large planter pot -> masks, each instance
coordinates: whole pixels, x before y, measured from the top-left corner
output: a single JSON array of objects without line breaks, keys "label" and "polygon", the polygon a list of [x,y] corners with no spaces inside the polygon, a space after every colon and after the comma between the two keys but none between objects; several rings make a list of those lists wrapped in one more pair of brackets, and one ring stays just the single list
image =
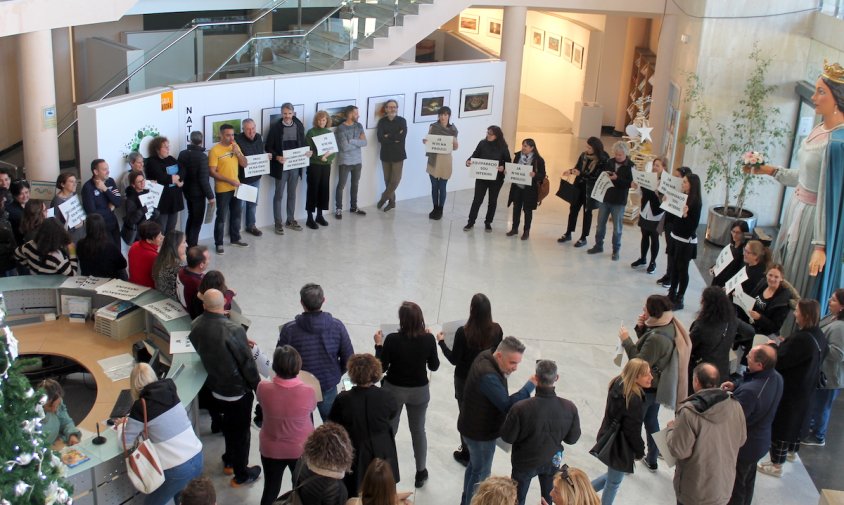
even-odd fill
[{"label": "large planter pot", "polygon": [[726,215],[724,211],[724,206],[717,205],[709,208],[708,213],[706,233],[706,241],[721,247],[728,245],[731,241],[731,237],[730,233],[732,225],[735,221],[740,220],[747,222],[750,233],[755,228],[757,221],[755,214],[751,211],[743,209],[740,217],[735,216],[735,209],[732,207],[730,215]]}]

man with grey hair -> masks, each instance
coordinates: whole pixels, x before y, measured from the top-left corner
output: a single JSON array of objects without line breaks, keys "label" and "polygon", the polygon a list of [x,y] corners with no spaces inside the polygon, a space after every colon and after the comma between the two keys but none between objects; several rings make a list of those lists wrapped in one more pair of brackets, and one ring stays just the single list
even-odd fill
[{"label": "man with grey hair", "polygon": [[[275,180],[275,185],[273,201],[273,211],[276,234],[283,235],[285,225],[290,229],[299,231],[303,228],[295,221],[296,188],[302,173],[301,168],[286,170],[284,166],[285,162],[284,151],[308,146],[303,123],[295,115],[294,106],[290,103],[284,103],[281,107],[281,118],[271,126],[266,143],[265,149],[271,156],[270,174]],[[287,191],[286,222],[283,218],[281,205],[286,187]],[[314,153],[309,151],[308,158]]]},{"label": "man with grey hair", "polygon": [[319,380],[322,393],[322,401],[318,402],[317,407],[323,421],[326,421],[337,394],[337,385],[346,369],[346,363],[354,352],[349,335],[343,323],[322,309],[325,299],[322,287],[316,284],[308,283],[300,289],[300,301],[304,311],[293,320],[282,326],[277,346],[290,345],[298,351],[302,359],[302,369],[312,374]]},{"label": "man with grey hair", "polygon": [[465,383],[463,404],[458,419],[458,429],[469,449],[470,461],[465,470],[462,505],[469,505],[474,494],[476,485],[488,477],[490,473],[495,449],[495,441],[500,435],[507,413],[516,402],[529,398],[537,382],[537,376],[532,376],[517,393],[509,395],[507,379],[510,374],[516,371],[526,348],[516,337],[508,336],[503,339],[494,352],[490,350],[482,351],[473,362]]},{"label": "man with grey hair", "polygon": [[190,144],[186,149],[180,152],[177,159],[180,169],[184,174],[184,184],[182,189],[187,203],[187,219],[185,233],[188,247],[196,246],[206,210],[206,199],[209,205],[215,203],[215,195],[209,179],[208,157],[203,146],[204,140],[203,132],[197,131],[192,131],[189,136]]},{"label": "man with grey hair", "polygon": [[[257,133],[256,124],[253,119],[247,118],[242,123],[242,132],[235,136],[235,141],[240,147],[245,156],[249,156],[262,154],[268,156],[265,150],[264,141],[259,133]],[[244,201],[245,212],[245,231],[255,236],[260,237],[263,233],[256,227],[256,219],[257,199],[256,202]],[[246,177],[244,167],[239,167],[238,177],[241,183],[254,187],[258,191],[260,187],[261,175]]]},{"label": "man with grey hair", "polygon": [[539,360],[536,365],[537,386],[535,397],[517,402],[509,411],[501,431],[502,440],[513,445],[511,456],[512,469],[511,476],[518,484],[518,504],[524,505],[530,484],[534,476],[538,476],[542,496],[548,503],[552,503],[550,493],[553,486],[553,479],[562,462],[564,448],[563,443],[571,445],[577,442],[581,434],[578,410],[572,402],[556,395],[554,385],[559,378],[556,363],[549,360]]},{"label": "man with grey hair", "polygon": [[602,172],[599,177],[606,172],[612,183],[598,207],[599,211],[596,228],[595,239],[595,245],[586,252],[590,254],[603,253],[603,244],[608,218],[612,215],[613,225],[612,243],[613,247],[612,261],[618,261],[620,257],[620,252],[623,223],[624,210],[626,206],[629,190],[633,181],[632,172],[634,165],[629,156],[629,146],[624,142],[618,141],[613,146],[613,157],[604,164]]},{"label": "man with grey hair", "polygon": [[383,210],[387,212],[396,206],[396,199],[395,192],[401,180],[403,168],[403,161],[407,158],[405,144],[407,132],[407,124],[405,119],[398,115],[398,104],[397,100],[390,98],[384,104],[385,115],[378,120],[377,127],[377,137],[380,144],[380,157],[382,164],[385,188],[376,206],[379,210],[386,203]]}]

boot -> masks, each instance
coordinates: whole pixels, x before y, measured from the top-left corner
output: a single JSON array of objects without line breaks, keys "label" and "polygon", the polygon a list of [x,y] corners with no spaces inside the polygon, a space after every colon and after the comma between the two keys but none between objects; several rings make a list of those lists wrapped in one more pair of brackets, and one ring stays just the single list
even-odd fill
[{"label": "boot", "polygon": [[442,219],[444,207],[442,206],[438,206],[436,207],[435,208],[435,214],[433,219],[438,220]]},{"label": "boot", "polygon": [[458,450],[453,452],[453,456],[456,461],[464,466],[464,467],[468,465],[470,457],[469,456],[469,451],[467,446],[461,445]]},{"label": "boot", "polygon": [[684,296],[682,295],[675,295],[674,299],[673,300],[673,310],[676,311],[682,310],[684,307]]},{"label": "boot", "polygon": [[437,216],[437,211],[439,207],[435,205],[433,208],[433,209],[429,214],[429,219],[435,220],[437,219],[436,214]]}]

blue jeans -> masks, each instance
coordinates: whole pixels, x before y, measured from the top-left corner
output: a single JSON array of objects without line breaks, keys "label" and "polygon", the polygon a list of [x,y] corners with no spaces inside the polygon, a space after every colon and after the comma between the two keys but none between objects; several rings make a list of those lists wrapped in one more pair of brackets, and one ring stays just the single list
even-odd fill
[{"label": "blue jeans", "polygon": [[432,199],[434,207],[443,207],[446,200],[447,191],[446,190],[448,179],[436,178],[429,175],[431,181],[432,191]]},{"label": "blue jeans", "polygon": [[608,467],[607,472],[593,480],[592,483],[593,489],[597,492],[603,490],[601,498],[601,505],[611,505],[614,500],[625,474],[624,472],[618,471]]},{"label": "blue jeans", "polygon": [[166,505],[172,497],[175,503],[179,504],[179,496],[181,492],[191,480],[198,477],[202,474],[203,466],[203,455],[201,451],[187,461],[177,466],[164,471],[164,475],[165,479],[162,485],[152,493],[146,496],[144,500],[144,505]]},{"label": "blue jeans", "polygon": [[491,474],[491,467],[495,451],[495,440],[485,441],[477,441],[464,437],[464,444],[469,448],[470,454],[470,461],[466,468],[464,475],[464,487],[461,505],[470,505],[477,485]]},{"label": "blue jeans", "polygon": [[[250,229],[256,225],[256,219],[257,199],[255,203],[249,202],[244,202],[245,212],[245,228]],[[261,179],[260,178],[255,181],[247,184],[259,190],[260,186]]]},{"label": "blue jeans", "polygon": [[646,461],[652,466],[656,464],[659,453],[659,451],[653,439],[652,434],[660,431],[658,416],[659,408],[659,404],[656,400],[656,391],[646,391],[644,407],[645,411],[644,424],[646,432],[647,446],[648,449],[646,457]]},{"label": "blue jeans", "polygon": [[241,200],[234,197],[235,191],[229,191],[216,193],[216,217],[214,227],[214,241],[217,246],[223,245],[226,222],[228,221],[230,238],[232,242],[236,242],[240,241],[241,212]]},{"label": "blue jeans", "polygon": [[552,503],[550,493],[553,487],[553,481],[557,468],[550,462],[535,468],[524,470],[518,470],[513,468],[511,472],[511,478],[517,482],[518,489],[517,496],[519,505],[525,505],[526,499],[532,479],[537,475],[540,485],[541,495],[549,505]]},{"label": "blue jeans", "polygon": [[829,423],[831,408],[841,389],[818,389],[813,393],[812,406],[810,412],[809,426],[812,430],[815,438],[819,441],[825,441],[826,434]]},{"label": "blue jeans", "polygon": [[277,226],[285,224],[282,214],[281,203],[286,189],[287,197],[286,208],[287,218],[286,222],[292,222],[295,218],[295,211],[296,193],[299,176],[299,169],[290,169],[282,172],[281,177],[275,180],[275,189],[273,199],[273,213],[275,225]]},{"label": "blue jeans", "polygon": [[328,422],[328,416],[330,412],[337,394],[337,389],[336,384],[334,387],[322,391],[323,400],[317,403],[317,409],[323,422]]},{"label": "blue jeans", "polygon": [[606,233],[606,229],[607,221],[610,215],[612,216],[613,224],[612,244],[614,253],[620,251],[623,221],[623,217],[625,206],[624,204],[609,204],[601,202],[598,207],[599,211],[597,221],[595,239],[596,237],[595,245],[602,247]]}]

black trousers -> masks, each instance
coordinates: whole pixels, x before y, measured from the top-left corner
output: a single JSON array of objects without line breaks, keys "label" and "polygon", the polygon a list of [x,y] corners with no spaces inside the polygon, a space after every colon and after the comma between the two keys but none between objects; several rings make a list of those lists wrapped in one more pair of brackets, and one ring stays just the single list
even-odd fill
[{"label": "black trousers", "polygon": [[204,216],[206,208],[206,201],[204,197],[191,197],[186,199],[187,207],[187,217],[185,235],[186,233],[186,242],[188,247],[192,247],[197,245],[200,232],[204,220]]},{"label": "black trousers", "polygon": [[568,223],[565,234],[570,235],[575,231],[579,212],[583,207],[583,212],[582,229],[580,238],[584,239],[589,236],[590,232],[593,214],[593,209],[591,208],[589,192],[587,192],[585,186],[580,186],[581,190],[577,200],[570,204],[570,210],[568,219]]},{"label": "black trousers", "polygon": [[271,505],[275,499],[279,497],[284,469],[289,467],[292,479],[298,459],[275,459],[266,457],[262,455],[261,458],[264,476],[264,486],[262,495],[260,505]]},{"label": "black trousers", "polygon": [[736,474],[733,491],[730,500],[727,505],[750,505],[752,501],[754,490],[757,471],[757,461],[737,461],[736,466]]},{"label": "black trousers", "polygon": [[307,185],[306,196],[306,212],[313,212],[316,210],[329,210],[329,184],[331,165],[322,165],[312,164],[308,166],[306,176]]},{"label": "black trousers", "polygon": [[528,208],[524,204],[525,194],[530,188],[521,189],[517,188],[511,193],[513,207],[512,230],[518,230],[522,211],[524,211],[524,231],[528,232],[531,227],[533,210]]},{"label": "black trousers", "polygon": [[483,202],[485,196],[488,192],[489,196],[487,211],[485,219],[485,224],[491,224],[493,220],[496,211],[498,195],[503,184],[497,180],[487,180],[477,179],[475,182],[474,197],[472,202],[468,219],[468,224],[474,224],[478,216],[480,208]]},{"label": "black trousers", "polygon": [[238,400],[234,401],[227,401],[217,400],[219,408],[223,416],[223,424],[222,429],[225,440],[225,451],[223,455],[224,463],[232,466],[235,477],[239,480],[246,480],[251,437],[251,417],[254,394],[250,391]]}]

